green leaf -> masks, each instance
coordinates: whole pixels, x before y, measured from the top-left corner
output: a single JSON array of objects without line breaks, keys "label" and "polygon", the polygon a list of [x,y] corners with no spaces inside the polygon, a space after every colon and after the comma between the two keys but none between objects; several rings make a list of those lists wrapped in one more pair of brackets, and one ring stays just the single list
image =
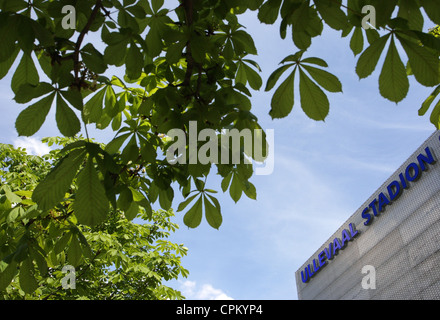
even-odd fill
[{"label": "green leaf", "polygon": [[5,195],[0,195],[0,211],[6,211],[11,209],[11,203],[7,198]]},{"label": "green leaf", "polygon": [[6,1],[3,3],[2,10],[7,11],[17,12],[22,10],[26,8],[28,5],[28,3],[26,1],[22,0],[16,0],[12,1]]},{"label": "green leaf", "polygon": [[315,64],[324,67],[328,67],[328,64],[323,59],[315,57],[309,57],[301,60],[301,64],[308,63]]},{"label": "green leaf", "polygon": [[131,42],[130,48],[128,50],[126,58],[126,72],[127,76],[131,79],[137,79],[141,76],[143,67],[144,67],[144,60],[143,56],[141,52],[134,42]]},{"label": "green leaf", "polygon": [[133,194],[129,188],[125,186],[124,187],[120,192],[117,202],[117,204],[118,208],[124,211],[127,211],[133,201]]},{"label": "green leaf", "polygon": [[136,18],[141,19],[145,18],[146,14],[145,10],[139,5],[136,5],[132,6],[125,9],[136,17]]},{"label": "green leaf", "polygon": [[18,47],[16,47],[12,54],[6,59],[5,60],[0,62],[0,79],[3,79],[9,71],[11,67],[15,61],[18,54],[20,50]]},{"label": "green leaf", "polygon": [[338,78],[332,74],[324,70],[310,66],[301,64],[301,65],[312,77],[319,85],[328,91],[333,92],[342,92],[342,85]]},{"label": "green leaf", "polygon": [[111,125],[113,130],[115,131],[119,129],[121,125],[122,119],[122,113],[120,112],[113,118],[112,123]]},{"label": "green leaf", "polygon": [[105,148],[105,152],[106,151],[110,154],[114,154],[119,151],[119,150],[124,142],[132,133],[127,133],[115,138],[109,143],[107,145]]},{"label": "green leaf", "polygon": [[243,63],[242,64],[242,65],[245,71],[247,79],[251,88],[255,90],[259,90],[261,88],[262,84],[262,80],[260,76],[257,72],[247,65]]},{"label": "green leaf", "polygon": [[48,96],[44,98],[32,105],[28,107],[19,114],[16,120],[15,126],[19,135],[22,136],[31,136],[37,132],[41,127],[45,120],[50,109],[56,93],[53,93]]},{"label": "green leaf", "polygon": [[83,99],[81,93],[78,89],[73,88],[69,88],[69,90],[65,91],[60,91],[63,97],[69,102],[71,106],[75,107],[77,110],[82,111],[83,109]]},{"label": "green leaf", "polygon": [[434,53],[431,51],[399,36],[397,36],[400,42],[408,57],[412,70],[417,81],[421,84],[425,86],[433,86],[439,84],[439,64],[438,53]]},{"label": "green leaf", "polygon": [[309,6],[310,5],[309,1],[302,1],[301,5],[296,9],[294,10],[292,15],[291,18],[292,26],[292,30],[295,32],[302,32],[306,31],[306,29],[310,20],[309,17],[309,10],[311,10]]},{"label": "green leaf", "polygon": [[423,102],[421,107],[418,112],[419,117],[420,116],[424,115],[429,108],[433,101],[437,96],[440,92],[440,85],[438,86],[437,86],[427,99]]},{"label": "green leaf", "polygon": [[81,127],[80,122],[77,116],[73,110],[69,107],[62,97],[61,94],[57,94],[56,116],[57,126],[61,133],[65,136],[72,137],[80,131]]},{"label": "green leaf", "polygon": [[37,86],[39,82],[39,75],[32,58],[30,54],[23,54],[20,62],[12,78],[11,83],[11,87],[15,94],[17,93],[20,86],[27,83],[32,85]]},{"label": "green leaf", "polygon": [[271,109],[269,113],[271,115],[272,119],[277,118],[282,118],[287,116],[291,111],[293,107],[294,103],[294,78],[296,67],[288,77],[287,77],[277,89],[274,94],[271,100]]},{"label": "green leaf", "polygon": [[129,187],[130,190],[132,194],[132,197],[133,201],[137,202],[141,202],[144,198],[145,199],[144,195],[138,190],[132,187]]},{"label": "green leaf", "polygon": [[238,64],[237,72],[235,78],[235,82],[238,83],[238,82],[244,84],[242,85],[246,85],[247,81],[247,79],[246,72],[244,67],[244,63],[240,62]]},{"label": "green leaf", "polygon": [[[206,219],[210,226],[216,229],[217,229],[221,226],[222,222],[222,217],[221,212],[220,205],[218,201],[215,197],[207,194],[203,196],[204,198],[205,215]],[[215,204],[213,204],[208,200],[208,196],[209,198]]]},{"label": "green leaf", "polygon": [[12,203],[19,203],[23,200],[21,198],[9,189],[5,189],[5,195],[8,200]]},{"label": "green leaf", "polygon": [[239,30],[231,34],[231,38],[234,45],[237,49],[237,47],[241,49],[249,54],[253,54],[255,55],[257,54],[257,50],[255,46],[254,42],[251,36],[246,32],[242,30]]},{"label": "green leaf", "polygon": [[90,226],[94,226],[104,221],[107,217],[109,207],[109,203],[103,185],[99,179],[98,174],[93,163],[93,159],[90,155],[86,165],[78,177],[78,189],[73,207],[74,211],[79,223]]},{"label": "green leaf", "polygon": [[163,6],[164,2],[164,0],[151,0],[151,5],[154,13],[158,12],[161,7]]},{"label": "green leaf", "polygon": [[196,35],[193,35],[190,42],[191,52],[192,56],[196,62],[201,63],[203,62],[206,56],[206,54],[208,50],[208,44],[209,44],[204,37]]},{"label": "green leaf", "polygon": [[308,33],[304,31],[300,31],[292,30],[292,39],[295,45],[298,49],[305,50],[310,47],[311,43],[311,37]]},{"label": "green leaf", "polygon": [[[43,181],[38,184],[33,193],[32,200],[37,203],[42,210],[49,210],[64,199],[65,194],[69,188],[85,156],[85,150],[81,148],[73,151],[63,158],[46,177]],[[78,204],[78,201],[74,202]]]},{"label": "green leaf", "polygon": [[336,30],[342,30],[348,27],[348,20],[346,15],[341,9],[341,0],[334,2],[330,0],[313,0],[319,13],[327,25]]},{"label": "green leaf", "polygon": [[127,144],[122,152],[122,160],[124,163],[128,163],[130,161],[136,161],[139,155],[139,148],[136,141],[136,135],[133,135],[129,142]]},{"label": "green leaf", "polygon": [[167,50],[166,57],[167,62],[171,65],[174,64],[178,63],[179,61],[183,56],[182,52],[185,46],[186,45],[184,41],[180,41],[169,46]]},{"label": "green leaf", "polygon": [[438,25],[440,24],[440,10],[438,10],[438,4],[436,1],[428,0],[420,0],[420,3],[424,9],[424,10],[428,16],[432,21]]},{"label": "green leaf", "polygon": [[392,37],[388,51],[382,69],[381,73],[379,77],[379,89],[382,96],[396,103],[404,99],[407,94],[409,87],[409,83],[406,72],[406,68],[400,58],[399,54],[395,45],[394,38]]},{"label": "green leaf", "polygon": [[375,8],[376,16],[376,28],[383,27],[388,23],[396,6],[397,4],[398,6],[398,0],[389,0],[385,1],[381,0],[370,0],[370,4]]},{"label": "green leaf", "polygon": [[16,30],[10,28],[8,24],[12,23],[16,24],[16,20],[14,18],[6,16],[6,17],[2,16],[2,22],[5,21],[0,29],[0,39],[2,39],[2,44],[0,47],[0,62],[4,62],[6,60],[10,59],[11,55],[12,55],[20,48],[16,44],[17,37]]},{"label": "green leaf", "polygon": [[15,276],[17,272],[17,265],[16,261],[12,261],[8,264],[7,265],[5,261],[0,261],[0,291],[4,291],[9,285]]},{"label": "green leaf", "polygon": [[224,192],[228,189],[232,176],[232,172],[229,172],[229,173],[226,177],[222,179],[221,186],[223,192]]},{"label": "green leaf", "polygon": [[198,194],[195,194],[191,196],[184,201],[180,203],[178,207],[177,212],[183,211],[187,206],[188,204],[192,202],[194,198],[200,194],[201,193],[196,193]]},{"label": "green leaf", "polygon": [[12,223],[23,214],[24,210],[23,211],[22,207],[14,207],[9,213],[6,221],[9,223]]},{"label": "green leaf", "polygon": [[122,66],[124,64],[125,58],[127,51],[126,47],[127,49],[128,40],[124,40],[120,42],[113,45],[108,45],[104,51],[104,59],[105,63],[112,65],[118,66]]},{"label": "green leaf", "polygon": [[43,276],[47,274],[48,268],[46,260],[47,253],[37,244],[35,243],[33,246],[29,247],[29,251],[32,259],[33,260],[35,261],[40,274],[41,275]]},{"label": "green leaf", "polygon": [[234,56],[234,50],[233,48],[231,39],[228,39],[225,44],[223,51],[223,56],[227,59],[232,59]]},{"label": "green leaf", "polygon": [[81,262],[83,254],[82,255],[82,250],[78,239],[76,235],[73,235],[67,252],[67,257],[68,261],[73,267],[77,267]]},{"label": "green leaf", "polygon": [[137,215],[139,212],[139,206],[134,200],[130,205],[128,209],[125,212],[125,217],[130,221],[134,219]]},{"label": "green leaf", "polygon": [[30,84],[22,84],[16,93],[14,100],[18,103],[26,103],[30,101],[35,98],[39,97],[50,92],[54,90],[54,87],[50,84],[45,82],[41,82],[36,86],[34,86]]},{"label": "green leaf", "polygon": [[118,13],[118,23],[120,27],[125,28],[129,28],[133,31],[132,32],[136,34],[140,31],[139,25],[136,19],[129,14],[125,9],[120,9]]},{"label": "green leaf", "polygon": [[350,41],[350,47],[352,51],[355,56],[362,52],[363,48],[364,40],[363,41],[362,27],[356,27],[354,30],[353,34]]},{"label": "green leaf", "polygon": [[21,263],[20,268],[19,280],[20,286],[23,291],[28,294],[32,294],[38,287],[38,284],[35,278],[34,273],[34,267],[31,259],[28,257]]},{"label": "green leaf", "polygon": [[257,196],[257,194],[256,189],[254,185],[248,181],[245,181],[243,191],[246,195],[248,197],[251,199],[256,200]]},{"label": "green leaf", "polygon": [[299,63],[300,59],[301,59],[303,54],[304,54],[305,50],[300,50],[295,53],[287,56],[279,63],[282,64],[289,61],[292,62]]},{"label": "green leaf", "polygon": [[86,123],[91,123],[98,122],[100,119],[102,115],[103,105],[103,101],[104,95],[106,91],[106,87],[104,87],[99,91],[84,105],[83,112],[83,117]]},{"label": "green leaf", "polygon": [[420,11],[420,5],[414,1],[402,0],[399,3],[399,9],[397,17],[402,18],[408,21],[408,27],[412,30],[417,30],[421,31],[423,29],[424,19]]},{"label": "green leaf", "polygon": [[107,86],[104,103],[105,107],[104,108],[104,112],[109,116],[112,118],[119,112],[117,105],[117,101],[114,89],[110,84],[109,86]]},{"label": "green leaf", "polygon": [[94,72],[99,74],[105,72],[107,68],[107,64],[104,61],[104,56],[97,50],[96,50],[92,44],[88,43],[88,44],[84,46],[81,50],[81,56],[87,68]]},{"label": "green leaf", "polygon": [[384,49],[386,43],[390,35],[389,33],[373,42],[360,56],[356,66],[356,72],[360,79],[365,78],[369,76],[373,72]]},{"label": "green leaf", "polygon": [[164,210],[168,210],[171,208],[173,197],[174,199],[174,192],[172,188],[170,187],[165,190],[161,189],[159,189],[159,203],[162,209]]},{"label": "green leaf", "polygon": [[299,86],[301,106],[307,116],[314,120],[324,120],[327,115],[329,111],[329,102],[325,94],[313,81],[308,78],[304,72],[300,68],[300,79]]},{"label": "green leaf", "polygon": [[259,9],[258,14],[258,18],[262,23],[269,24],[274,24],[277,19],[282,0],[267,0]]},{"label": "green leaf", "polygon": [[200,195],[200,196],[193,206],[186,213],[183,220],[185,225],[189,227],[190,228],[195,228],[200,225],[203,216],[202,195]]},{"label": "green leaf", "polygon": [[240,179],[237,174],[234,174],[232,180],[229,190],[230,195],[236,204],[241,197],[242,193],[242,186],[240,180]]},{"label": "green leaf", "polygon": [[372,29],[369,29],[365,30],[365,31],[368,43],[371,44],[375,41],[380,38],[379,32],[376,30]]},{"label": "green leaf", "polygon": [[287,69],[293,65],[295,64],[291,63],[280,67],[275,70],[268,78],[266,86],[265,91],[269,91],[273,88],[280,77]]},{"label": "green leaf", "polygon": [[65,233],[56,241],[53,251],[54,249],[55,254],[58,254],[65,250],[67,246],[73,235],[73,233],[69,231]]},{"label": "green leaf", "polygon": [[430,121],[438,130],[440,127],[440,101],[438,101],[433,110],[430,116]]}]

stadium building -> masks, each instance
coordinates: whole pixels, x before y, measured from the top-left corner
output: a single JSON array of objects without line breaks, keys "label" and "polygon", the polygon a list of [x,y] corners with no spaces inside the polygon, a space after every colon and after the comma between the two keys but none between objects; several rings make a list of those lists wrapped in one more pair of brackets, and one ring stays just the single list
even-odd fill
[{"label": "stadium building", "polygon": [[308,300],[321,299],[440,299],[440,160],[440,131],[436,131],[388,178],[360,207],[295,273],[298,294],[298,298]]}]

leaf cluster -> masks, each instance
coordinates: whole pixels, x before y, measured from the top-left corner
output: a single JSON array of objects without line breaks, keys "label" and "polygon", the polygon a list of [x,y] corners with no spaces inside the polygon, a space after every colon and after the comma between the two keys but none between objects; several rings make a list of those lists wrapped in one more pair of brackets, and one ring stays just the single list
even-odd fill
[{"label": "leaf cluster", "polygon": [[[131,220],[141,208],[151,215],[151,205],[157,202],[164,211],[172,207],[175,193],[178,189],[185,198],[179,207],[186,211],[183,221],[189,227],[198,227],[204,214],[211,227],[219,228],[222,222],[222,212],[214,190],[207,186],[207,178],[213,167],[221,178],[221,189],[237,202],[243,193],[251,199],[256,199],[255,186],[249,181],[253,173],[252,165],[245,164],[244,159],[263,160],[267,153],[266,144],[262,159],[242,141],[239,147],[241,164],[203,163],[169,163],[163,158],[171,144],[167,133],[172,129],[182,129],[189,138],[189,122],[197,122],[197,133],[209,129],[221,134],[223,129],[262,129],[252,111],[251,97],[253,91],[261,89],[263,84],[258,63],[251,58],[259,54],[252,37],[239,21],[240,14],[253,10],[262,24],[279,24],[280,38],[290,39],[298,51],[288,54],[266,81],[265,92],[274,89],[269,112],[272,118],[284,118],[291,113],[295,99],[295,78],[298,82],[301,108],[309,118],[319,121],[327,119],[330,108],[328,93],[342,93],[342,85],[338,78],[327,70],[329,64],[320,57],[307,57],[307,51],[326,28],[334,29],[344,37],[350,37],[349,48],[358,59],[354,70],[361,80],[369,76],[382,64],[378,80],[380,95],[397,104],[407,96],[411,76],[422,86],[436,87],[419,110],[420,115],[425,114],[438,94],[440,41],[437,28],[424,33],[425,16],[435,25],[440,23],[439,3],[429,0],[410,1],[406,0],[254,0],[182,0],[175,8],[167,8],[163,0],[106,0],[14,1],[0,0],[0,33],[2,40],[0,51],[0,79],[4,77],[16,62],[17,68],[12,72],[11,85],[17,103],[26,105],[17,118],[15,126],[19,135],[32,136],[43,126],[52,107],[56,108],[55,120],[60,133],[67,137],[74,137],[83,129],[88,137],[80,141],[74,139],[63,151],[57,164],[35,189],[31,198],[41,210],[48,211],[62,202],[67,191],[79,199],[72,207],[79,222],[92,227],[107,220],[110,210],[120,210]],[[114,132],[114,138],[104,147],[91,141],[86,128],[92,125],[101,130],[107,129]],[[62,7],[73,4],[76,14],[76,29],[64,29]],[[365,28],[363,9],[366,5],[375,8],[375,25]],[[437,102],[431,114],[431,122],[439,127],[440,106]],[[119,67],[123,76],[108,75],[108,71]],[[203,142],[197,141],[197,151],[203,150]],[[72,181],[77,181],[76,189],[69,190]],[[185,152],[191,152],[188,141]]]},{"label": "leaf cluster", "polygon": [[[0,144],[0,175],[2,183],[0,190],[0,299],[131,299],[183,299],[182,295],[177,291],[163,284],[163,281],[188,276],[188,271],[181,266],[181,257],[186,256],[187,250],[184,246],[167,241],[167,237],[179,227],[170,220],[174,216],[171,210],[167,211],[160,210],[148,213],[142,208],[132,215],[138,218],[136,222],[130,220],[119,210],[108,210],[106,220],[98,223],[91,227],[81,223],[82,219],[73,208],[82,200],[76,198],[75,191],[92,169],[92,162],[84,159],[80,165],[84,173],[75,180],[70,182],[68,189],[63,193],[61,201],[48,210],[41,209],[32,199],[36,187],[53,166],[63,166],[60,160],[62,154],[58,148],[43,158],[26,154],[24,150],[16,149],[9,145]],[[62,280],[66,275],[62,268],[67,265],[75,268],[75,289],[63,289]],[[49,143],[68,143],[68,139],[49,138]],[[29,168],[23,170],[23,165]]]}]

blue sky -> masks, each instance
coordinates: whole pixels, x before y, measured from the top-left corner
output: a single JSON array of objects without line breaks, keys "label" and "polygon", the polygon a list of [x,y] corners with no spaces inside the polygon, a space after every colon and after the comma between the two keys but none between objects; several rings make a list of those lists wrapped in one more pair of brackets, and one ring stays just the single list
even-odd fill
[{"label": "blue sky", "polygon": [[[208,178],[208,186],[219,191],[218,197],[222,205],[223,223],[219,230],[212,229],[205,220],[194,230],[184,226],[182,213],[177,213],[175,220],[181,228],[171,237],[172,241],[185,244],[189,251],[182,263],[190,272],[189,278],[169,283],[183,292],[190,299],[297,299],[294,273],[333,233],[412,153],[435,129],[429,121],[429,116],[419,117],[416,110],[433,89],[420,86],[410,78],[410,90],[407,98],[397,105],[381,97],[378,88],[379,68],[367,79],[359,80],[354,70],[356,60],[348,46],[349,38],[341,39],[338,32],[326,29],[304,56],[316,56],[325,59],[329,65],[328,70],[340,78],[344,93],[329,94],[330,112],[325,122],[318,122],[308,119],[300,107],[298,90],[295,90],[295,106],[288,118],[272,120],[268,113],[273,92],[252,92],[253,111],[264,129],[274,129],[275,138],[274,151],[275,166],[272,175],[254,176],[251,180],[257,188],[257,200],[251,200],[243,196],[236,205],[227,193],[222,194],[218,178],[212,175]],[[252,58],[261,65],[264,82],[284,57],[297,51],[289,37],[285,40],[280,39],[277,25],[271,26],[260,24],[255,13],[244,15],[239,20],[253,37],[259,54]],[[14,127],[15,118],[25,106],[14,103],[10,85],[11,73],[0,82],[0,128],[1,142],[34,146],[39,144],[19,139]],[[55,123],[54,109],[50,111],[45,125],[33,138],[60,135]],[[101,142],[109,143],[114,133],[110,131],[100,132],[93,129],[91,135]],[[172,207],[176,209],[181,198],[177,198]],[[433,25],[425,24],[425,30]]]}]

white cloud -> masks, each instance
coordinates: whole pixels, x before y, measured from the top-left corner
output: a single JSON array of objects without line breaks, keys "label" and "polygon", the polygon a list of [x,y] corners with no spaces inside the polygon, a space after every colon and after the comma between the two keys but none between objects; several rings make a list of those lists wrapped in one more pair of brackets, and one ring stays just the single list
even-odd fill
[{"label": "white cloud", "polygon": [[195,281],[186,280],[182,283],[180,289],[182,293],[187,299],[192,300],[233,300],[233,298],[229,297],[226,293],[219,289],[214,288],[211,284],[204,284],[201,286],[197,285]]},{"label": "white cloud", "polygon": [[19,137],[13,141],[13,145],[17,148],[19,147],[21,148],[25,148],[28,154],[36,155],[41,156],[46,154],[49,153],[50,149],[47,145],[43,143],[39,140],[35,138],[29,137]]}]

